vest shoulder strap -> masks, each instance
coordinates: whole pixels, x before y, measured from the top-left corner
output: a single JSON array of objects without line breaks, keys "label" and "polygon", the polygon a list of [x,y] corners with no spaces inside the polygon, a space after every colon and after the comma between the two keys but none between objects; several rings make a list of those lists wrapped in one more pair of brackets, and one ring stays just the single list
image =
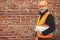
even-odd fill
[{"label": "vest shoulder strap", "polygon": [[41,19],[40,21],[40,16],[38,16],[37,26],[38,25],[44,24],[47,18],[50,13],[51,12],[46,12]]}]

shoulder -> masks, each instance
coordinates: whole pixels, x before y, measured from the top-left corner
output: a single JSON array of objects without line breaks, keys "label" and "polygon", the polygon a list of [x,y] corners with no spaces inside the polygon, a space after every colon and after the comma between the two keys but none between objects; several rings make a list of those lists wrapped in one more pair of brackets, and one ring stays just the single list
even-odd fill
[{"label": "shoulder", "polygon": [[54,18],[54,17],[51,13],[48,15],[48,19],[50,17]]},{"label": "shoulder", "polygon": [[51,14],[49,14],[47,18],[47,20],[54,20],[54,16]]}]

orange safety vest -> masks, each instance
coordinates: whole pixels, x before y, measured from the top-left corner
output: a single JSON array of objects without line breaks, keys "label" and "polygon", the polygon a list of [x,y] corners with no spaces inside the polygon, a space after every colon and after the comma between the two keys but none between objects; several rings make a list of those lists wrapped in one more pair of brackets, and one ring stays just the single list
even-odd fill
[{"label": "orange safety vest", "polygon": [[[45,23],[47,17],[50,13],[51,12],[46,12],[40,20],[40,14],[38,17],[37,26],[49,26],[46,24]],[[37,37],[42,38],[52,38],[54,36],[52,34],[44,35],[43,35],[39,33],[37,33]]]}]

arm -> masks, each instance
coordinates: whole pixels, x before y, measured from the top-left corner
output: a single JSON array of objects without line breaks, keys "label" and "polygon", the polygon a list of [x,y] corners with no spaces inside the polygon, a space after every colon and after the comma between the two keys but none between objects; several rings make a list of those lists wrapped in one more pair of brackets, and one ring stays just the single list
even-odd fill
[{"label": "arm", "polygon": [[55,23],[54,18],[50,13],[47,18],[45,23],[50,26],[49,27],[47,30],[46,30],[41,33],[44,35],[46,35],[52,33],[55,29]]}]

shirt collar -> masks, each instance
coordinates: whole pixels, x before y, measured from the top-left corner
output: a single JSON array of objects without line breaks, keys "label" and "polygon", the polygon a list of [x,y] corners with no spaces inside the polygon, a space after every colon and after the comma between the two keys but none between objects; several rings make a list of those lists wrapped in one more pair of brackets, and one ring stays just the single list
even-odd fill
[{"label": "shirt collar", "polygon": [[43,12],[39,12],[39,15],[44,15],[48,10],[47,8],[47,10]]}]

